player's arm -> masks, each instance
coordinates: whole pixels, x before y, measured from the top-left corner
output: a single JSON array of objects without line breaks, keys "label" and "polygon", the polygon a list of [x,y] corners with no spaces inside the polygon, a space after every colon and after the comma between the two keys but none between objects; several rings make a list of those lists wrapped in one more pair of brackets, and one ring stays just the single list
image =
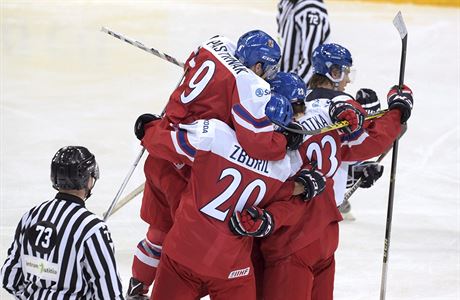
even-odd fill
[{"label": "player's arm", "polygon": [[246,208],[242,212],[235,211],[232,216],[229,222],[230,230],[236,235],[258,237],[264,237],[270,234],[277,229],[283,226],[292,225],[298,222],[304,212],[305,203],[311,200],[323,192],[325,188],[325,178],[319,171],[303,169],[292,181],[288,181],[283,184],[276,196],[278,200],[263,208],[254,206]]},{"label": "player's arm", "polygon": [[90,278],[87,278],[90,284],[95,299],[123,299],[122,287],[120,277],[117,269],[112,239],[106,225],[102,225],[97,229],[87,238],[83,244],[84,249],[83,262],[86,272],[83,272]]},{"label": "player's arm", "polygon": [[265,108],[270,99],[270,87],[268,83],[252,74],[245,74],[237,77],[233,101],[231,109],[231,114],[232,120],[238,141],[250,156],[257,159],[268,160],[279,160],[285,157],[287,144],[286,139],[281,133],[275,132],[273,123],[269,120],[265,114]]},{"label": "player's arm", "polygon": [[163,123],[158,123],[150,122],[144,126],[145,134],[142,139],[142,145],[146,148],[148,152],[173,163],[184,163],[189,165],[193,164],[194,159],[198,151],[209,151],[211,147],[214,137],[216,131],[223,133],[226,129],[230,130],[230,128],[222,122],[213,119],[211,120],[199,120],[189,124],[179,124],[174,128],[168,125],[166,129]]},{"label": "player's arm", "polygon": [[342,143],[342,159],[346,161],[361,161],[370,159],[383,153],[389,149],[394,141],[400,134],[402,129],[401,124],[405,123],[410,116],[413,104],[412,90],[405,86],[402,91],[398,91],[396,87],[393,87],[388,94],[387,98],[389,110],[385,115],[379,118],[371,120],[363,133],[351,140],[348,140]]},{"label": "player's arm", "polygon": [[[276,197],[276,201],[270,203],[265,209],[269,211],[272,215],[276,225],[273,230],[275,230],[283,226],[295,225],[301,218],[305,211],[305,209],[310,201],[315,201],[314,198],[320,195],[325,190],[326,184],[326,177],[321,172],[316,170],[302,169],[297,175],[283,185]],[[295,182],[295,192],[290,194],[288,184],[291,182]]]},{"label": "player's arm", "polygon": [[3,287],[11,294],[17,296],[21,295],[24,289],[24,278],[22,270],[20,251],[21,247],[21,241],[23,237],[22,229],[22,225],[24,218],[23,217],[18,225],[15,233],[14,240],[11,245],[8,251],[8,256],[6,260],[1,269],[1,273],[0,277],[2,282]]}]

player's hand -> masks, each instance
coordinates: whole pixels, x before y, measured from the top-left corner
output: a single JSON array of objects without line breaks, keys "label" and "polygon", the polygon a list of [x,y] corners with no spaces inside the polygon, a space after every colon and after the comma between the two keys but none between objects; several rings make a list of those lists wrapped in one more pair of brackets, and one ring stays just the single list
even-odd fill
[{"label": "player's hand", "polygon": [[145,134],[144,127],[149,122],[161,119],[162,118],[158,115],[151,114],[149,113],[145,113],[147,114],[143,114],[137,118],[137,119],[134,126],[134,132],[136,136],[141,141]]},{"label": "player's hand", "polygon": [[341,129],[346,133],[350,134],[357,131],[362,128],[364,121],[365,117],[362,111],[356,108],[351,104],[345,101],[336,101],[338,102],[333,102],[329,108],[329,114],[333,122],[348,121],[349,125]]},{"label": "player's hand", "polygon": [[304,169],[293,179],[304,186],[304,193],[302,194],[302,198],[305,202],[310,200],[324,191],[326,184],[326,179],[321,172],[317,170],[312,170]]},{"label": "player's hand", "polygon": [[[304,135],[299,133],[295,133],[287,130],[285,130],[281,133],[286,137],[287,145],[287,149],[290,150],[296,150],[299,148],[303,141]],[[304,129],[299,123],[295,122],[292,122],[286,127],[294,129],[302,130]]]},{"label": "player's hand", "polygon": [[395,109],[399,109],[401,112],[401,124],[405,123],[409,118],[411,114],[411,111],[413,107],[413,95],[412,91],[408,86],[404,85],[400,92],[397,84],[390,89],[387,96],[388,106],[390,110]]},{"label": "player's hand", "polygon": [[230,219],[229,224],[230,229],[233,234],[240,236],[263,237],[268,235],[272,232],[274,225],[273,217],[271,215],[267,210],[262,209],[255,206],[247,208],[240,212],[235,211]]},{"label": "player's hand", "polygon": [[376,92],[371,89],[365,88],[361,88],[363,89],[358,90],[356,94],[356,101],[365,109],[368,114],[372,114],[375,113],[380,110],[380,102],[378,98]]},{"label": "player's hand", "polygon": [[368,161],[366,162],[360,163],[356,165],[352,166],[352,175],[354,182],[361,178],[361,182],[360,187],[364,188],[368,188],[372,186],[382,175],[384,170],[384,166],[372,161]]}]

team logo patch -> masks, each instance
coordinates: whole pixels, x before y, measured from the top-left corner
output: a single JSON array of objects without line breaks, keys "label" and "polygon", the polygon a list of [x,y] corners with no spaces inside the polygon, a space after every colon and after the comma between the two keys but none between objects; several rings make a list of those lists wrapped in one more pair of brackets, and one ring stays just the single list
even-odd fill
[{"label": "team logo patch", "polygon": [[264,95],[264,90],[261,88],[257,88],[255,92],[256,96],[261,97]]}]

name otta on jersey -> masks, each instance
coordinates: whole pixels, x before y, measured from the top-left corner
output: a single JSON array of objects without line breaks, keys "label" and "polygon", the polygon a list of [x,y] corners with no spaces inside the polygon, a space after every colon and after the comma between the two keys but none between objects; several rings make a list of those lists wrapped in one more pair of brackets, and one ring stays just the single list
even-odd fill
[{"label": "name otta on jersey", "polygon": [[263,160],[255,159],[251,157],[243,150],[241,146],[234,144],[233,147],[234,147],[234,151],[232,153],[229,157],[233,160],[250,168],[258,172],[259,173],[263,173],[267,174],[269,173],[268,168],[268,162],[267,160]]},{"label": "name otta on jersey", "polygon": [[221,59],[227,63],[237,75],[242,72],[244,72],[248,73],[248,69],[237,59],[231,54],[228,52],[228,48],[225,43],[220,40],[216,39],[213,39],[206,43],[206,45],[211,47]]}]

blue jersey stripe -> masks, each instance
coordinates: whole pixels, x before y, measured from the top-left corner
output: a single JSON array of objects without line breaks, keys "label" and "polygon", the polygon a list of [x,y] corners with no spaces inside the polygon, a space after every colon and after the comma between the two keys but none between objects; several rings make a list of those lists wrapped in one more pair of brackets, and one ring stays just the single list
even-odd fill
[{"label": "blue jersey stripe", "polygon": [[180,148],[188,155],[192,157],[195,157],[196,153],[196,149],[191,145],[189,144],[187,139],[186,136],[186,131],[182,130],[180,130],[177,132],[177,136]]},{"label": "blue jersey stripe", "polygon": [[251,123],[254,127],[258,128],[262,128],[271,125],[272,123],[269,119],[265,117],[260,120],[255,119],[252,115],[247,112],[240,104],[236,104],[233,108],[236,113],[243,119],[249,123]]}]

